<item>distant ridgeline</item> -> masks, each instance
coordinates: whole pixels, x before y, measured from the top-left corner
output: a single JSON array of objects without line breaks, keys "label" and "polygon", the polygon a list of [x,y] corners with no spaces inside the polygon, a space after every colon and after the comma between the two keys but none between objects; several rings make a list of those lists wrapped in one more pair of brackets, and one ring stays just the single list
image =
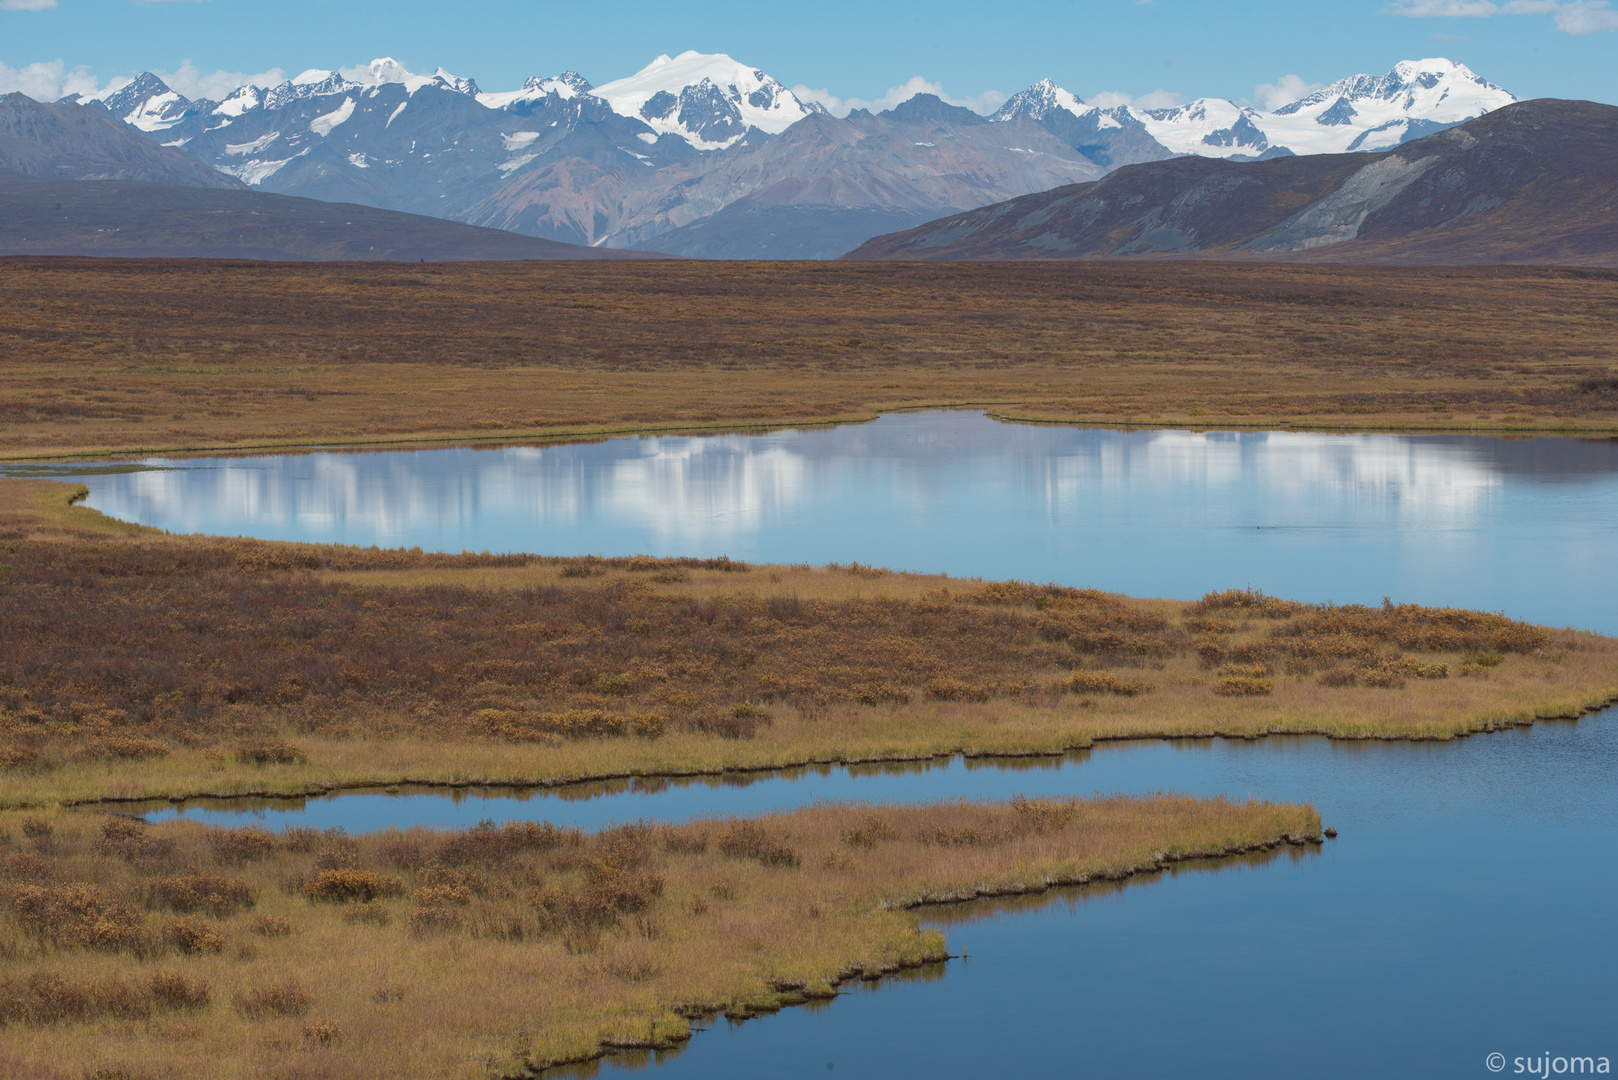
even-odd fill
[{"label": "distant ridgeline", "polygon": [[407,211],[595,247],[647,249],[701,257],[824,258],[840,255],[874,236],[1036,192],[1098,180],[1115,168],[1187,155],[1219,163],[1384,150],[1509,105],[1513,95],[1442,58],[1401,63],[1385,76],[1356,75],[1268,113],[1214,98],[1160,110],[1089,105],[1048,79],[1017,95],[988,118],[924,93],[878,115],[861,109],[839,119],[764,73],[721,55],[690,53],[658,59],[635,75],[594,88],[575,72],[529,79],[522,89],[492,94],[443,70],[421,77],[384,58],[361,70],[307,72],[274,88],[243,86],[220,101],[188,101],[149,73],[101,97],[95,106],[160,144],[258,190]]}]

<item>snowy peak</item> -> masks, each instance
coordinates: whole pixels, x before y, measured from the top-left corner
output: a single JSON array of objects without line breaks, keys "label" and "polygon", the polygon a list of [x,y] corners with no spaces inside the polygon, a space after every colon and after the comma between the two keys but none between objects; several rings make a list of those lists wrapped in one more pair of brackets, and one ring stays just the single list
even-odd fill
[{"label": "snowy peak", "polygon": [[1262,127],[1262,114],[1226,100],[1202,98],[1183,106],[1147,111],[1137,114],[1148,132],[1173,153],[1215,157],[1258,157],[1271,149],[1271,142]]},{"label": "snowy peak", "polygon": [[261,101],[261,107],[270,110],[282,108],[294,102],[319,97],[354,92],[363,89],[362,85],[348,80],[338,72],[320,69],[311,69],[265,92]]},{"label": "snowy peak", "polygon": [[632,76],[603,85],[589,92],[606,101],[613,112],[645,122],[656,132],[678,135],[699,149],[718,149],[734,144],[752,127],[775,135],[814,112],[775,79],[724,54],[705,54],[689,51],[672,58],[664,54]]},{"label": "snowy peak", "polygon": [[551,77],[534,76],[527,79],[521,89],[514,91],[479,93],[475,95],[480,104],[492,109],[510,109],[535,103],[553,97],[563,101],[570,100],[591,92],[592,88],[588,81],[574,71],[566,71],[557,76]]},{"label": "snowy peak", "polygon": [[140,131],[148,133],[165,130],[180,122],[193,108],[193,103],[167,86],[162,80],[149,72],[143,72],[128,84],[100,98],[101,104],[116,117]]},{"label": "snowy peak", "polygon": [[1083,116],[1097,110],[1057,84],[1047,77],[1028,89],[1013,96],[1002,107],[989,117],[991,122],[1004,122],[1023,117],[1038,121],[1045,120],[1059,111],[1065,111],[1076,116]]},{"label": "snowy peak", "polygon": [[1299,153],[1319,153],[1384,150],[1415,137],[1480,116],[1516,101],[1514,95],[1476,75],[1463,65],[1440,57],[1399,63],[1385,76],[1363,74],[1349,77],[1267,114],[1259,121],[1272,141]]},{"label": "snowy peak", "polygon": [[402,84],[408,93],[413,94],[422,88],[431,87],[474,97],[478,97],[479,91],[474,79],[457,77],[439,66],[432,75],[426,76],[413,74],[391,57],[384,57],[373,60],[362,72],[351,72],[351,76],[358,84],[370,87],[392,84]]}]

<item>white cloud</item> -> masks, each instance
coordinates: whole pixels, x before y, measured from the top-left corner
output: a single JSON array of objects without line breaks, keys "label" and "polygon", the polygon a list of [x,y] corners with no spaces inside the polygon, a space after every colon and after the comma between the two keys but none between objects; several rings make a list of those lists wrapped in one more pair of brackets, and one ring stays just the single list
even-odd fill
[{"label": "white cloud", "polygon": [[[39,101],[51,102],[74,93],[87,97],[106,96],[133,81],[130,77],[114,77],[103,84],[83,66],[69,70],[62,60],[35,63],[13,69],[0,62],[0,94],[18,91]],[[201,73],[187,60],[174,72],[156,71],[152,72],[172,89],[189,99],[206,98],[220,100],[238,87],[250,84],[262,87],[271,87],[285,81],[285,73],[278,68],[254,74],[220,70],[209,73]]]},{"label": "white cloud", "polygon": [[57,0],[0,0],[0,10],[19,11],[38,11],[52,9],[57,6]]},{"label": "white cloud", "polygon": [[1555,14],[1555,24],[1558,30],[1571,35],[1580,35],[1601,31],[1618,31],[1618,12],[1611,10],[1607,0],[1574,0],[1560,6]]},{"label": "white cloud", "polygon": [[1110,109],[1121,105],[1128,106],[1141,110],[1151,110],[1177,107],[1186,103],[1187,99],[1179,93],[1162,89],[1158,89],[1137,97],[1121,91],[1102,91],[1089,95],[1084,99],[1087,103],[1103,109]]},{"label": "white cloud", "polygon": [[1490,17],[1500,10],[1498,5],[1488,0],[1400,0],[1391,7],[1392,13],[1400,16],[1416,18],[1441,17]]},{"label": "white cloud", "polygon": [[1301,77],[1295,74],[1283,75],[1276,83],[1260,84],[1254,88],[1254,100],[1258,108],[1264,111],[1273,111],[1323,88],[1325,84],[1307,82]]},{"label": "white cloud", "polygon": [[957,98],[946,93],[941,85],[927,80],[920,76],[914,76],[901,86],[891,87],[880,99],[868,100],[855,97],[841,98],[824,89],[814,89],[801,84],[793,87],[792,92],[802,101],[819,103],[835,116],[843,117],[853,110],[863,108],[875,112],[886,111],[920,94],[934,94],[949,104],[967,108],[984,115],[994,112],[1007,99],[1003,93],[991,90],[971,98]]},{"label": "white cloud", "polygon": [[38,101],[51,102],[73,93],[91,95],[100,89],[97,79],[82,67],[67,71],[63,60],[38,62],[14,69],[0,62],[0,94],[19,92]]},{"label": "white cloud", "polygon": [[1562,33],[1577,35],[1606,31],[1618,31],[1618,12],[1611,8],[1610,0],[1508,0],[1504,4],[1486,0],[1397,0],[1388,10],[1394,15],[1416,18],[1443,17],[1470,17],[1487,18],[1497,14],[1516,15],[1552,15],[1555,28]]},{"label": "white cloud", "polygon": [[217,70],[211,73],[201,73],[188,58],[173,72],[154,71],[153,73],[172,89],[187,98],[206,98],[217,101],[222,99],[235,89],[248,84],[268,89],[286,80],[285,72],[277,67],[255,74]]}]

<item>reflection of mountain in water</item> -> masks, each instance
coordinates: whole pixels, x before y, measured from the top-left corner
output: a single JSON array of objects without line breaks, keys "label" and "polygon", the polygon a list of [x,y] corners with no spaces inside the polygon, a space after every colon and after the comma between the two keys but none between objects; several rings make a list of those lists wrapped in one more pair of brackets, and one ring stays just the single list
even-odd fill
[{"label": "reflection of mountain in water", "polygon": [[625,439],[587,445],[213,459],[196,468],[143,472],[97,484],[94,505],[118,516],[186,529],[230,533],[265,526],[313,538],[403,544],[424,528],[476,548],[501,546],[477,534],[494,519],[539,529],[592,522],[646,530],[670,544],[722,540],[757,531],[831,497],[855,492],[875,511],[902,513],[935,504],[944,490],[963,481],[1014,487],[1049,514],[1125,490],[1140,498],[1177,491],[1187,498],[1239,487],[1281,505],[1305,496],[1395,502],[1401,514],[1451,516],[1464,513],[1513,474],[1553,482],[1612,475],[1618,463],[1613,444],[1567,440],[1508,441],[1490,438],[1262,433],[1125,432],[1001,425],[974,414],[893,416],[866,426],[767,435]]}]

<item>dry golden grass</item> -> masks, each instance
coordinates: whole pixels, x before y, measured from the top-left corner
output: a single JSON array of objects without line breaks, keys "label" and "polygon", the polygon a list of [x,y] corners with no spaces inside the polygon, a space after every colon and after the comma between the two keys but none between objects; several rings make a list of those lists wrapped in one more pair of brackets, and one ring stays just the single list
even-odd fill
[{"label": "dry golden grass", "polygon": [[1618,697],[1618,642],[1589,633],[1534,627],[1496,615],[1390,604],[1383,608],[1305,606],[1238,590],[1190,604],[1015,583],[985,583],[846,567],[751,567],[670,560],[452,556],[164,536],[112,526],[92,511],[66,507],[66,485],[0,483],[15,508],[0,519],[0,600],[0,757],[7,805],[206,794],[291,793],[398,783],[547,783],[955,754],[1050,754],[1110,739],[1315,732],[1339,738],[1448,738],[1550,716],[1574,716]]},{"label": "dry golden grass", "polygon": [[602,432],[867,418],[887,409],[972,405],[1011,417],[1110,424],[1607,432],[1618,428],[1618,320],[1614,272],[1518,268],[1414,269],[1201,264],[802,264],[758,263],[359,265],[116,260],[0,259],[0,458],[100,452],[487,438],[556,438]]},{"label": "dry golden grass", "polygon": [[590,836],[528,823],[448,833],[415,829],[371,835],[212,829],[182,821],[152,826],[86,811],[0,817],[0,1070],[20,1080],[74,1080],[86,1076],[246,1078],[511,1075],[550,1062],[591,1058],[610,1046],[675,1046],[690,1036],[692,1020],[722,1012],[743,1018],[834,994],[837,982],[877,977],[947,956],[943,934],[921,930],[914,905],[1120,879],[1188,860],[1320,841],[1320,820],[1309,807],[1159,797],[910,806],[831,805],[755,819],[625,827]]}]

